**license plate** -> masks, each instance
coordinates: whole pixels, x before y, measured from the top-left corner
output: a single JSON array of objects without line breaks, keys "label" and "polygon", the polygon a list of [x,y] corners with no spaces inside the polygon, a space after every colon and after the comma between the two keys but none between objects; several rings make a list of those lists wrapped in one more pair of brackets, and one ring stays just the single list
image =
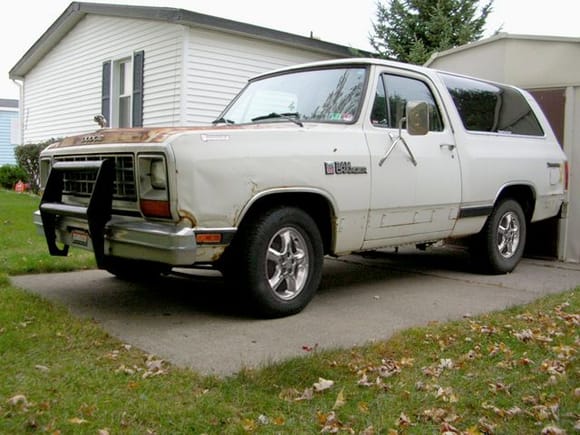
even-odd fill
[{"label": "license plate", "polygon": [[80,246],[86,247],[88,246],[89,236],[87,231],[81,230],[72,230],[71,232],[72,240],[72,244]]}]

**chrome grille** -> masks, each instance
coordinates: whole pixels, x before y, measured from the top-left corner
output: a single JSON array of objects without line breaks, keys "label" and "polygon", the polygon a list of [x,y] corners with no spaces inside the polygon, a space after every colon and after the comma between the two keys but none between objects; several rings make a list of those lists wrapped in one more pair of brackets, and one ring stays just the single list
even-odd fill
[{"label": "chrome grille", "polygon": [[[125,201],[136,201],[137,199],[134,164],[134,158],[132,154],[121,154],[117,155],[102,155],[68,156],[58,157],[54,160],[61,162],[96,161],[94,160],[115,159],[115,175],[113,199]],[[64,174],[63,183],[63,195],[82,197],[88,197],[92,194],[97,174],[93,171],[72,171]]]}]

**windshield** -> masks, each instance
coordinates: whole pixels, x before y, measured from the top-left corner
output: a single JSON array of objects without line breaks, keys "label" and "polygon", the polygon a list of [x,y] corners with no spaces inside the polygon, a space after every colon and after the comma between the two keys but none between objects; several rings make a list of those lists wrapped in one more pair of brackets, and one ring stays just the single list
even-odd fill
[{"label": "windshield", "polygon": [[251,82],[234,102],[221,116],[222,122],[233,123],[269,122],[283,120],[350,123],[355,121],[358,114],[366,75],[366,69],[361,67],[346,67],[342,68],[300,71],[274,76]]}]

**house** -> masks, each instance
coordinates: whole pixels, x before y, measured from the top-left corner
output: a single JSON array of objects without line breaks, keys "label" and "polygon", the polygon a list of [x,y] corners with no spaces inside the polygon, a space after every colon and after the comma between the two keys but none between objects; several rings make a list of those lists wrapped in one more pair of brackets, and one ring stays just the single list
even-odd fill
[{"label": "house", "polygon": [[568,261],[580,262],[580,38],[574,38],[499,34],[490,38],[434,54],[425,65],[434,68],[476,76],[490,80],[512,84],[527,89],[536,99],[544,111],[569,159],[569,205],[564,218],[541,224],[532,228],[528,238],[528,244],[532,254],[557,258]]},{"label": "house", "polygon": [[7,164],[15,164],[16,162],[14,151],[14,147],[21,142],[19,137],[20,129],[18,123],[19,119],[18,112],[18,100],[8,99],[0,99],[0,166]]},{"label": "house", "polygon": [[9,73],[10,78],[20,83],[23,143],[33,143],[67,135],[83,133],[98,128],[94,116],[102,113],[111,127],[183,126],[212,122],[250,77],[265,71],[303,62],[352,56],[354,52],[351,48],[314,39],[180,9],[73,2],[16,64]]}]

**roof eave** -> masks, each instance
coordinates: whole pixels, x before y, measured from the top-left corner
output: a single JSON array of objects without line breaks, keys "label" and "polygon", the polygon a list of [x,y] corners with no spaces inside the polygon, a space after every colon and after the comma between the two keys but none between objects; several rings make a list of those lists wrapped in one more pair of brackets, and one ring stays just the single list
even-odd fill
[{"label": "roof eave", "polygon": [[161,21],[193,27],[215,30],[310,50],[321,53],[342,56],[351,56],[357,52],[367,56],[369,53],[357,49],[302,36],[226,19],[175,8],[118,5],[95,3],[72,2],[58,18],[31,47],[9,72],[9,77],[14,80],[22,80],[27,73],[80,21],[88,14]]}]

